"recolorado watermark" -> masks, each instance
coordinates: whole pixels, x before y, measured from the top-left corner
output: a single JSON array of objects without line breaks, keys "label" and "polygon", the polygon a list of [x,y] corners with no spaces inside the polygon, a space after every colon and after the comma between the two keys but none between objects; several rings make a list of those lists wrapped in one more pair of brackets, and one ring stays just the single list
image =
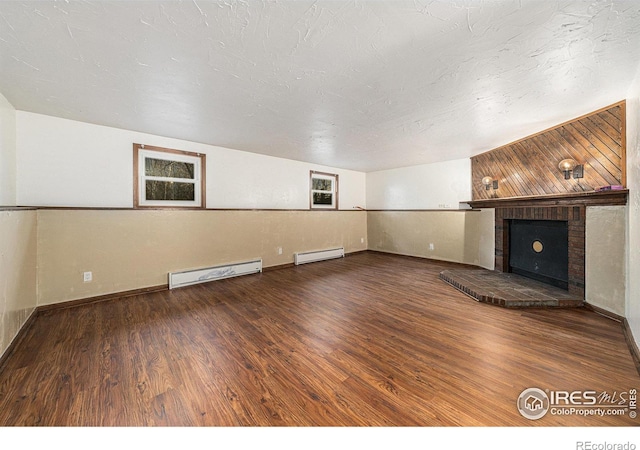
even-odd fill
[{"label": "recolorado watermark", "polygon": [[606,442],[577,441],[576,444],[576,450],[636,450],[636,444],[629,442],[620,443]]},{"label": "recolorado watermark", "polygon": [[[585,390],[568,391],[560,390],[544,390],[537,388],[528,388],[521,393],[517,400],[517,406],[520,413],[523,417],[532,420],[540,419],[548,414],[558,416],[576,415],[581,416],[627,416],[631,418],[637,418],[637,389],[633,388],[623,391],[615,391],[609,392],[605,391]],[[619,447],[579,447],[585,450],[633,450],[629,448],[625,449]]]}]

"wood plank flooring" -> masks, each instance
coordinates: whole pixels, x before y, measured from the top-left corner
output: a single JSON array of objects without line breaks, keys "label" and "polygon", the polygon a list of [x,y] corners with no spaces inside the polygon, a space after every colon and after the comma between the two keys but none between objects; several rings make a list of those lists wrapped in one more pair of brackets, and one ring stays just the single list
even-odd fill
[{"label": "wood plank flooring", "polygon": [[640,382],[619,323],[582,308],[560,309],[511,310],[476,302],[437,278],[439,273],[456,265],[369,252],[335,260],[288,268],[169,291],[147,294],[40,314],[0,373],[0,426],[498,426],[631,426],[640,423],[628,415],[596,417],[548,415],[534,422],[521,416],[515,406],[522,390],[532,387],[553,390],[590,390],[622,393],[640,386]]}]

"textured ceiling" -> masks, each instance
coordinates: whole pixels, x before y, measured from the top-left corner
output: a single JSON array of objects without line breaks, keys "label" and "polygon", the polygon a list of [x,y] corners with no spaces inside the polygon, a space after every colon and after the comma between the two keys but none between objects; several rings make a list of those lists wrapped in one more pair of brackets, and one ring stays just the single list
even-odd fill
[{"label": "textured ceiling", "polygon": [[67,1],[0,1],[0,91],[17,109],[104,125],[360,171],[369,171],[469,157],[623,99],[640,63],[640,1],[620,1],[421,1],[254,0],[240,1]]}]

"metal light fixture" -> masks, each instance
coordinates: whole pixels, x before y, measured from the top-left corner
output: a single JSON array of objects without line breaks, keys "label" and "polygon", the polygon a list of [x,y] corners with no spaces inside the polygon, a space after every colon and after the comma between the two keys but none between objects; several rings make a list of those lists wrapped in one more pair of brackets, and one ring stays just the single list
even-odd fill
[{"label": "metal light fixture", "polygon": [[488,190],[492,188],[494,189],[498,189],[498,181],[489,176],[485,176],[482,180],[483,185],[484,185],[486,190]]},{"label": "metal light fixture", "polygon": [[583,178],[583,165],[579,165],[574,159],[569,158],[563,160],[558,164],[558,168],[564,173],[564,179],[570,179],[573,174],[573,178]]}]

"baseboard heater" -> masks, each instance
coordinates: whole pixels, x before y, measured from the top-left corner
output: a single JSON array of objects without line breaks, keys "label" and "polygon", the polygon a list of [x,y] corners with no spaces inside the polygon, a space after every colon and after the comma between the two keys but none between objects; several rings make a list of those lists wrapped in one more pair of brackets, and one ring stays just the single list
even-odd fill
[{"label": "baseboard heater", "polygon": [[338,248],[334,249],[315,251],[294,253],[294,261],[295,265],[303,264],[331,259],[344,257],[344,248]]},{"label": "baseboard heater", "polygon": [[205,268],[178,272],[169,273],[169,289],[171,289],[217,280],[244,275],[252,274],[262,272],[262,259],[254,260]]}]

